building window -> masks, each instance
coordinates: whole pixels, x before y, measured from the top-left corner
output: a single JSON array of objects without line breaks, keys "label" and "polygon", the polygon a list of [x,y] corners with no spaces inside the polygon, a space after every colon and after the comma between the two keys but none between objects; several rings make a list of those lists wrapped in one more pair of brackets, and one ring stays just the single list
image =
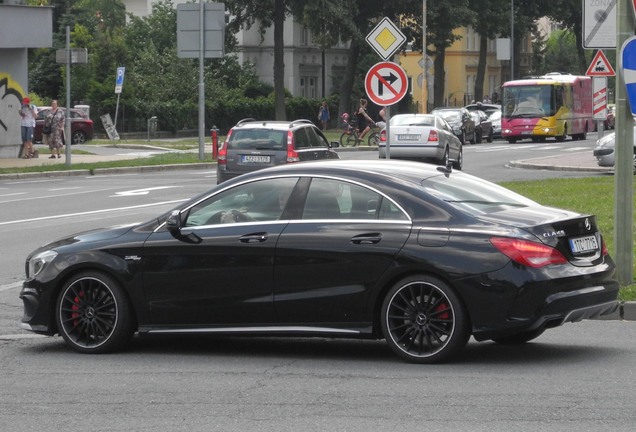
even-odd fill
[{"label": "building window", "polygon": [[412,77],[408,76],[407,79],[408,91],[411,96],[413,95],[413,81]]},{"label": "building window", "polygon": [[300,79],[300,92],[302,97],[311,98],[317,98],[317,77],[313,76],[301,76]]},{"label": "building window", "polygon": [[307,46],[309,45],[311,41],[310,32],[306,27],[302,27],[301,30],[300,41],[300,45],[303,46]]}]

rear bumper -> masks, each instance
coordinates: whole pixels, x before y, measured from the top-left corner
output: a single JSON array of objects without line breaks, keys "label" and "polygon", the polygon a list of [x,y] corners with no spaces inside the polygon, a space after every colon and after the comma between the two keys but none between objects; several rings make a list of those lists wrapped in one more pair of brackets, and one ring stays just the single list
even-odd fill
[{"label": "rear bumper", "polygon": [[[416,145],[410,145],[390,144],[390,155],[394,158],[424,158],[441,159],[444,154],[444,149],[436,146]],[[379,158],[386,158],[386,144],[382,144],[378,146]]]},{"label": "rear bumper", "polygon": [[555,293],[547,297],[545,301],[533,316],[525,318],[509,317],[505,325],[497,328],[484,328],[474,329],[474,336],[476,340],[495,339],[541,328],[547,329],[560,326],[567,322],[576,322],[586,319],[593,319],[612,314],[618,310],[619,306],[618,298],[619,284],[613,280],[601,285],[593,286],[571,291],[566,291]]}]

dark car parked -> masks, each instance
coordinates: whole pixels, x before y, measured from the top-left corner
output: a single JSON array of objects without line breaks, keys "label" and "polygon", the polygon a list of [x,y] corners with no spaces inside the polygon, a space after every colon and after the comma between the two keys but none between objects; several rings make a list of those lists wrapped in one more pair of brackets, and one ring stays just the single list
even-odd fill
[{"label": "dark car parked", "polygon": [[68,347],[82,353],[103,353],[123,348],[135,334],[283,335],[385,339],[390,348],[405,361],[431,363],[457,358],[472,334],[476,341],[492,340],[504,344],[520,344],[536,338],[548,328],[616,312],[619,284],[613,277],[615,268],[594,216],[543,206],[490,182],[445,167],[411,161],[379,160],[338,160],[282,165],[249,173],[226,182],[145,223],[80,233],[38,248],[26,258],[26,276],[20,296],[25,306],[21,328],[45,335],[61,334]]},{"label": "dark car parked", "polygon": [[320,130],[314,123],[308,120],[284,121],[259,121],[252,119],[245,119],[238,122],[228,133],[225,142],[219,147],[217,162],[217,184],[245,173],[280,164],[311,161],[326,159],[339,159],[338,154],[331,148],[340,146],[338,142],[330,143]]},{"label": "dark car parked", "polygon": [[449,108],[435,108],[431,113],[440,116],[445,119],[452,128],[454,133],[459,137],[462,144],[466,144],[468,140],[471,144],[475,144],[476,140],[475,123],[470,114],[469,111],[464,108],[447,107]]},{"label": "dark car parked", "polygon": [[[84,111],[77,109],[71,109],[71,144],[83,144],[88,141],[93,139],[94,133],[93,121],[88,117]],[[42,129],[46,117],[50,111],[50,107],[38,109],[38,114],[36,120],[36,126],[34,130],[33,138],[34,142],[42,143],[43,139]],[[66,109],[62,108],[66,115]]]},{"label": "dark car parked", "polygon": [[476,142],[480,144],[484,138],[489,143],[493,141],[494,132],[492,123],[488,115],[484,111],[478,110],[474,110],[469,112],[470,113],[475,123],[476,131]]}]

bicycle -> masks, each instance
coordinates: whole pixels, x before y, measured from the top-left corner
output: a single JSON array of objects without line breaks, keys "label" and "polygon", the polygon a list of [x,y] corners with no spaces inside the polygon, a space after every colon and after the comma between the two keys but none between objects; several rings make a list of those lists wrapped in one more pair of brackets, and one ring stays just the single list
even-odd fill
[{"label": "bicycle", "polygon": [[[340,146],[356,146],[363,141],[359,137],[359,132],[357,127],[350,122],[348,113],[344,113],[342,116],[343,126],[344,130],[340,137]],[[375,123],[370,126],[371,130],[367,139],[367,144],[370,146],[378,146],[380,139],[380,132],[381,128]]]}]

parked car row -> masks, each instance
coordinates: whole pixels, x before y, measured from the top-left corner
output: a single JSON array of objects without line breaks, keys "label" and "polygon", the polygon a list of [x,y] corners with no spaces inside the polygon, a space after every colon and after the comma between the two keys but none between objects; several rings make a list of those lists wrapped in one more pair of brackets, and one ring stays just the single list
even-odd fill
[{"label": "parked car row", "polygon": [[[94,133],[93,121],[87,116],[85,112],[79,109],[71,109],[71,144],[83,144],[89,140],[93,139]],[[34,142],[39,143],[43,142],[43,137],[42,130],[46,118],[50,111],[50,107],[39,107],[33,137]],[[64,112],[66,116],[66,108],[61,108]]]}]

